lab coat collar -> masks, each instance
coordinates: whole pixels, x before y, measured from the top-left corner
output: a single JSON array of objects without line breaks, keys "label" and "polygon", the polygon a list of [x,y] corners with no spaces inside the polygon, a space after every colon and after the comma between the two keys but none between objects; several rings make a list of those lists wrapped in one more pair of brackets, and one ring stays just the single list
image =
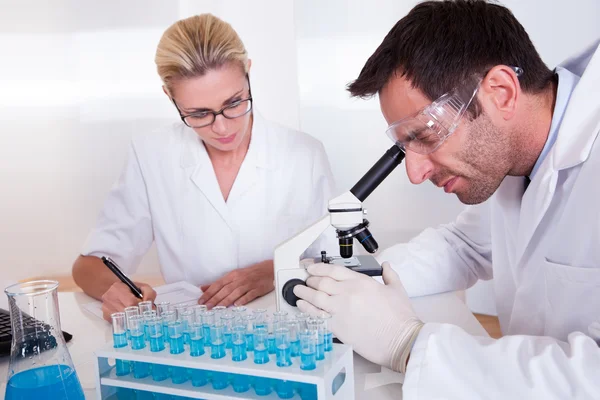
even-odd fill
[{"label": "lab coat collar", "polygon": [[552,152],[552,168],[557,171],[573,167],[585,161],[589,155],[600,130],[600,102],[597,97],[600,93],[600,40],[597,40],[583,52],[571,58],[560,65],[562,67],[581,77],[580,81],[572,94]]}]

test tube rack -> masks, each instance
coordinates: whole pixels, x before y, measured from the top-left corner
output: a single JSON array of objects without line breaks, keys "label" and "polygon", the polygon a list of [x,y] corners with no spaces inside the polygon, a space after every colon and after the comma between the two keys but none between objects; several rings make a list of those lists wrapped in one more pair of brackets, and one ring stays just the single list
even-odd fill
[{"label": "test tube rack", "polygon": [[[210,372],[220,372],[245,375],[254,378],[266,378],[289,381],[305,384],[315,385],[317,400],[350,400],[355,398],[354,385],[353,352],[351,346],[334,343],[332,351],[328,352],[325,360],[318,361],[316,369],[308,371],[300,369],[298,358],[294,358],[293,364],[288,367],[278,367],[275,362],[264,364],[255,364],[250,354],[247,360],[235,362],[228,357],[220,359],[211,359],[209,352],[199,357],[192,357],[189,353],[173,354],[166,352],[151,352],[148,347],[141,350],[133,350],[129,348],[114,348],[112,343],[108,343],[95,352],[96,386],[97,399],[107,400],[117,399],[117,388],[124,388],[186,398],[214,400],[234,399],[271,400],[279,399],[275,391],[265,396],[258,396],[252,389],[242,393],[235,392],[231,386],[221,390],[216,390],[209,384],[198,387],[192,385],[190,381],[175,385],[170,379],[156,382],[149,376],[138,380],[130,374],[123,376],[116,376],[114,360],[125,360],[204,370]],[[292,399],[300,400],[301,396],[295,393]]]}]

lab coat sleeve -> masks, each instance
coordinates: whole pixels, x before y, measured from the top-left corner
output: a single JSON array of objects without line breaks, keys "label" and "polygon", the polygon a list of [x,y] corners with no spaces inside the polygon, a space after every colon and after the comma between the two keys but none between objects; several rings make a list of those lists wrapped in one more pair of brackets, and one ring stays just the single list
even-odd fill
[{"label": "lab coat sleeve", "polygon": [[556,399],[600,399],[600,349],[594,340],[580,332],[571,333],[565,343],[552,338],[519,335],[507,336],[497,340],[487,337],[473,337],[455,325],[428,323],[422,329],[412,349],[403,386],[403,399],[408,400],[433,399]]},{"label": "lab coat sleeve", "polygon": [[81,254],[85,256],[109,256],[127,273],[133,273],[153,242],[153,232],[146,187],[133,141],[129,150],[125,168],[110,192],[98,217],[96,226],[88,237]]},{"label": "lab coat sleeve", "polygon": [[377,258],[379,262],[389,261],[392,266],[400,276],[409,296],[413,297],[458,290],[464,290],[476,283],[478,279],[492,279],[491,249],[490,210],[489,201],[478,205],[467,207],[457,218],[453,223],[444,225],[436,229],[428,228],[408,243],[398,244],[383,251]]},{"label": "lab coat sleeve", "polygon": [[[313,184],[312,191],[312,205],[309,211],[308,220],[314,222],[321,218],[328,213],[328,204],[330,199],[333,198],[336,191],[335,183],[329,162],[323,145],[319,141],[317,150],[314,153],[314,158],[312,168],[312,180]],[[314,257],[318,257],[323,249],[330,255],[339,255],[339,249],[334,228],[329,226],[325,232],[303,253],[301,258]]]}]

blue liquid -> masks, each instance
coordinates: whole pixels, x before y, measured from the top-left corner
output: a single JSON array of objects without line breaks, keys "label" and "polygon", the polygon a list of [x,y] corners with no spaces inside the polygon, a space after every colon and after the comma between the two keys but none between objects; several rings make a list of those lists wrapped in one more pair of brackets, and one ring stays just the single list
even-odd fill
[{"label": "blue liquid", "polygon": [[20,372],[12,376],[7,384],[6,391],[6,400],[29,400],[52,399],[84,399],[84,394],[77,375],[73,369],[65,365],[50,365]]},{"label": "blue liquid", "polygon": [[276,391],[279,398],[284,399],[289,399],[293,397],[294,397],[294,392],[293,383],[290,381],[282,380],[278,380],[276,383]]},{"label": "blue liquid", "polygon": [[247,348],[246,346],[247,351],[253,351],[254,349],[254,334],[252,333],[246,333],[246,338]]},{"label": "blue liquid", "polygon": [[307,353],[303,351],[301,354],[301,363],[300,368],[303,370],[312,370],[316,368],[316,354],[315,352]]},{"label": "blue liquid", "polygon": [[204,338],[201,338],[197,339],[191,339],[190,348],[190,355],[194,357],[200,356],[204,354],[205,353],[204,348]]},{"label": "blue liquid", "polygon": [[151,352],[159,352],[165,350],[165,346],[162,334],[158,335],[152,336],[150,338],[150,348]]},{"label": "blue liquid", "polygon": [[173,354],[179,354],[184,352],[184,342],[183,335],[179,335],[175,336],[171,336],[169,339],[170,349],[170,353]]},{"label": "blue liquid", "polygon": [[329,332],[324,335],[325,345],[325,351],[328,352],[332,351],[333,349],[333,337],[331,332]]},{"label": "blue liquid", "polygon": [[273,334],[269,334],[267,338],[267,342],[268,352],[270,354],[275,354],[276,350],[275,341],[275,339]]},{"label": "blue liquid", "polygon": [[296,357],[300,355],[300,341],[298,340],[294,341],[293,340],[290,344],[291,350],[291,355],[292,357]]},{"label": "blue liquid", "polygon": [[232,348],[232,342],[231,333],[224,333],[224,338],[227,350]]},{"label": "blue liquid", "polygon": [[169,368],[167,365],[157,364],[153,364],[152,367],[152,377],[154,381],[161,381],[166,380],[169,376]]},{"label": "blue liquid", "polygon": [[134,350],[139,350],[145,348],[145,345],[144,338],[143,334],[142,334],[135,336],[131,336],[131,348]]},{"label": "blue liquid", "polygon": [[268,395],[272,392],[271,383],[271,379],[269,378],[256,377],[255,379],[254,390],[255,388],[255,393],[260,396],[264,396]]},{"label": "blue liquid", "polygon": [[299,389],[299,393],[302,400],[317,400],[317,390],[316,385],[312,384],[301,384],[301,385]]},{"label": "blue liquid", "polygon": [[219,359],[225,357],[226,353],[225,347],[225,343],[222,341],[217,341],[216,343],[212,343],[211,348],[211,358],[215,359]]},{"label": "blue liquid", "polygon": [[173,383],[176,384],[181,384],[187,381],[188,378],[187,373],[187,369],[183,367],[172,367],[172,373],[171,378]]},{"label": "blue liquid", "polygon": [[208,376],[206,371],[198,369],[192,369],[191,372],[191,377],[192,385],[195,387],[200,387],[206,385],[208,382]]},{"label": "blue liquid", "polygon": [[209,347],[211,343],[210,336],[210,326],[208,325],[203,325],[203,335],[205,339],[205,347]]},{"label": "blue liquid", "polygon": [[144,335],[145,341],[149,341],[150,337],[149,330],[149,326],[144,323]]},{"label": "blue liquid", "polygon": [[324,342],[321,342],[317,344],[316,349],[316,359],[319,360],[324,360],[325,356],[325,346]]},{"label": "blue liquid", "polygon": [[153,394],[152,392],[136,390],[137,398],[137,400],[153,400],[154,398]]},{"label": "blue liquid", "polygon": [[232,344],[232,360],[235,361],[242,361],[247,359],[247,355],[246,346],[245,342],[241,341]]},{"label": "blue liquid", "polygon": [[214,371],[212,374],[212,385],[213,389],[217,390],[221,390],[226,388],[228,385],[227,374],[222,372],[218,372]]},{"label": "blue liquid", "polygon": [[133,362],[133,374],[134,378],[138,379],[142,379],[150,375],[150,363],[140,362],[135,361],[137,362]]},{"label": "blue liquid", "polygon": [[124,376],[129,374],[130,372],[130,363],[128,360],[124,360],[116,359],[116,363],[115,368],[117,377],[118,376]]},{"label": "blue liquid", "polygon": [[190,342],[190,333],[188,332],[184,332],[183,334],[184,342],[185,344],[189,344]]},{"label": "blue liquid", "polygon": [[126,332],[121,334],[113,334],[113,335],[114,348],[119,348],[126,347],[127,345],[127,336]]},{"label": "blue liquid", "polygon": [[135,392],[131,389],[123,388],[118,387],[116,390],[117,398],[119,400],[136,400]]},{"label": "blue liquid", "polygon": [[269,362],[269,357],[266,348],[259,350],[255,349],[254,354],[254,363],[257,364],[264,364]]},{"label": "blue liquid", "polygon": [[238,393],[242,393],[247,391],[249,390],[251,385],[250,382],[250,377],[246,375],[236,374],[235,374],[233,378],[232,386],[234,391]]},{"label": "blue liquid", "polygon": [[281,346],[283,347],[278,347],[276,353],[277,360],[276,362],[278,367],[286,367],[291,365],[292,364],[291,357],[291,348],[288,346],[285,347]]},{"label": "blue liquid", "polygon": [[154,395],[154,399],[152,400],[172,400],[176,399],[176,397],[168,394],[158,393],[155,392]]}]

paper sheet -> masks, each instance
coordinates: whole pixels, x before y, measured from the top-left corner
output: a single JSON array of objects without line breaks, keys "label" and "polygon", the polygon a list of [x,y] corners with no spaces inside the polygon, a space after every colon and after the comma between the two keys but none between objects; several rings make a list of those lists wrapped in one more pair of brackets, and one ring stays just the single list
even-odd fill
[{"label": "paper sheet", "polygon": [[366,391],[375,388],[395,383],[403,383],[404,379],[404,375],[393,371],[385,367],[381,367],[381,372],[377,373],[370,373],[365,376],[365,385],[364,390]]},{"label": "paper sheet", "polygon": [[[202,295],[202,291],[197,287],[187,282],[182,281],[153,288],[158,293],[154,303],[166,301],[173,305],[184,304],[188,304],[192,305],[196,303],[198,298]],[[102,303],[98,301],[84,304],[82,307],[87,311],[103,320],[102,307]]]}]

